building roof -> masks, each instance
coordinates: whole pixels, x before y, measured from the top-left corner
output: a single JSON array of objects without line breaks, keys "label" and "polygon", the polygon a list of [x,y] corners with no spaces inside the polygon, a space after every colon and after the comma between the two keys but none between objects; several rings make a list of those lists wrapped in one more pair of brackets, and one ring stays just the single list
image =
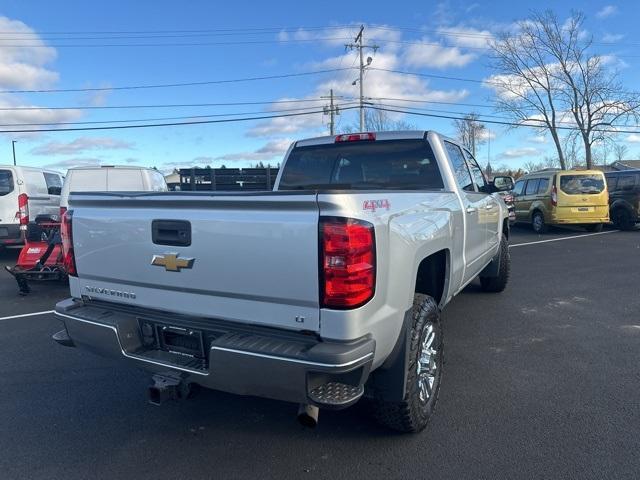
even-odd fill
[{"label": "building roof", "polygon": [[611,166],[613,170],[633,170],[640,169],[640,160],[622,160],[614,162]]}]

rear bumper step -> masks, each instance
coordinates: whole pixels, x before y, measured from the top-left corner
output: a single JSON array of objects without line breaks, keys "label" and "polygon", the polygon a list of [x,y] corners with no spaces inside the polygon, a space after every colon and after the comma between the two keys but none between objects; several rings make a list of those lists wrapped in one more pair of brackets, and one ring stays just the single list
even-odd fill
[{"label": "rear bumper step", "polygon": [[[344,408],[354,403],[362,396],[375,351],[375,342],[367,337],[348,342],[328,342],[309,335],[281,330],[241,325],[215,320],[200,319],[196,322],[189,318],[171,317],[171,331],[184,330],[186,339],[178,343],[183,347],[176,352],[157,339],[155,332],[166,329],[165,316],[151,311],[125,312],[118,306],[117,310],[104,302],[93,304],[68,299],[58,304],[55,313],[65,324],[69,340],[74,345],[108,357],[125,358],[154,373],[170,370],[186,375],[186,381],[196,383],[205,387],[242,395],[252,395],[299,403],[307,403],[326,408]],[[193,338],[202,339],[202,349],[188,350],[195,345]]]}]

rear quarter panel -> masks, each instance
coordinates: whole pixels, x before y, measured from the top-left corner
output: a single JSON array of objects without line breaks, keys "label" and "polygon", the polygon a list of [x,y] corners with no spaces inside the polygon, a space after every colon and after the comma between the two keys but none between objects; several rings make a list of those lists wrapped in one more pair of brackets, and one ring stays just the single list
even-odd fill
[{"label": "rear quarter panel", "polygon": [[[462,252],[464,236],[460,201],[454,192],[400,192],[385,191],[342,194],[332,193],[320,194],[318,198],[321,216],[340,216],[357,218],[374,224],[376,239],[376,292],[371,301],[359,308],[347,311],[326,309],[320,311],[321,334],[324,338],[337,339],[353,339],[370,333],[376,340],[375,368],[391,352],[400,332],[405,312],[412,307],[418,265],[422,259],[441,250]],[[460,285],[463,270],[457,266],[463,263],[461,258],[450,270],[448,277],[450,285]],[[372,210],[365,207],[365,202],[384,205],[390,206]],[[446,300],[447,291],[442,297]]]}]

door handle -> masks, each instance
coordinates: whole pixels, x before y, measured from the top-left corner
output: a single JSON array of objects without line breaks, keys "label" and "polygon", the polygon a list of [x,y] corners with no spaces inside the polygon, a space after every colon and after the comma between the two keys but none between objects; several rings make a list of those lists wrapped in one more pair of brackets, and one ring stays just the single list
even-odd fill
[{"label": "door handle", "polygon": [[477,208],[473,207],[467,207],[466,210],[467,213],[470,214],[477,212]]}]

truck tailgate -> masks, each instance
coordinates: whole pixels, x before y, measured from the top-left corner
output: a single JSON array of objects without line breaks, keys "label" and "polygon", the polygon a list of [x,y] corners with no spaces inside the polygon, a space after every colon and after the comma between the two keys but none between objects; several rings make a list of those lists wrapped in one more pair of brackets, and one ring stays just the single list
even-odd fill
[{"label": "truck tailgate", "polygon": [[[83,296],[172,312],[300,330],[319,331],[318,254],[318,209],[316,195],[311,192],[295,193],[199,194],[181,193],[157,194],[76,194],[71,197],[70,207],[73,211],[73,236],[78,278],[71,278],[72,296]],[[153,242],[152,225],[154,220],[163,222],[178,221],[189,222],[191,241],[189,246],[163,245]]]}]

